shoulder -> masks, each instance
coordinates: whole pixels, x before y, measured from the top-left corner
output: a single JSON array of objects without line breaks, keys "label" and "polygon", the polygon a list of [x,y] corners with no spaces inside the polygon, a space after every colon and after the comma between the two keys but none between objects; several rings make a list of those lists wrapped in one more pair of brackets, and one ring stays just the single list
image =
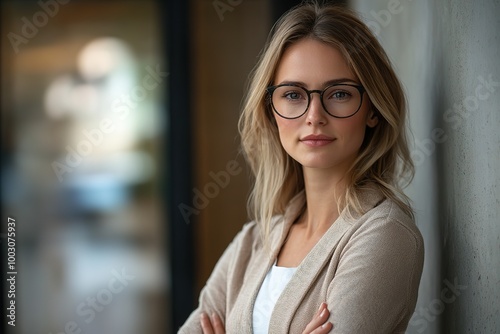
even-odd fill
[{"label": "shoulder", "polygon": [[418,228],[415,223],[415,220],[402,210],[399,205],[390,199],[386,199],[367,213],[368,217],[367,221],[373,225],[388,229],[400,230],[401,232],[410,236],[415,239],[416,242],[422,242],[422,236]]},{"label": "shoulder", "polygon": [[361,239],[379,244],[384,244],[396,250],[408,252],[409,257],[412,254],[418,257],[422,257],[424,249],[423,237],[415,223],[414,219],[407,214],[391,199],[385,199],[360,217],[352,221],[351,239]]}]

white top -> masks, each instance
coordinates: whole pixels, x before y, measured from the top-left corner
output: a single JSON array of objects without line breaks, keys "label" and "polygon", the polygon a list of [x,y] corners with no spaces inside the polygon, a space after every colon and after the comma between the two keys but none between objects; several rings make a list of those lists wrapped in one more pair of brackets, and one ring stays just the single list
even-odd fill
[{"label": "white top", "polygon": [[261,286],[254,305],[253,314],[253,334],[268,334],[268,331],[271,315],[275,305],[279,297],[295,272],[296,268],[277,267],[275,262],[268,272]]}]

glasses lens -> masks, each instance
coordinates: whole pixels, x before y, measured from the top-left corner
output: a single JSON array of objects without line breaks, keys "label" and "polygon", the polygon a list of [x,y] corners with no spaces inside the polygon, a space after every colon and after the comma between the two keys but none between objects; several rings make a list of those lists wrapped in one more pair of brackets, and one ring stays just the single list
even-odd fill
[{"label": "glasses lens", "polygon": [[353,86],[347,85],[335,85],[326,89],[323,95],[323,104],[327,111],[329,113],[334,116],[341,117],[347,117],[352,115],[357,112],[360,106],[361,102],[361,94],[357,88]]},{"label": "glasses lens", "polygon": [[272,103],[276,112],[280,115],[286,118],[293,118],[301,116],[306,110],[308,105],[308,97],[307,92],[303,89],[299,87],[293,86],[278,86],[274,91],[272,95]]}]

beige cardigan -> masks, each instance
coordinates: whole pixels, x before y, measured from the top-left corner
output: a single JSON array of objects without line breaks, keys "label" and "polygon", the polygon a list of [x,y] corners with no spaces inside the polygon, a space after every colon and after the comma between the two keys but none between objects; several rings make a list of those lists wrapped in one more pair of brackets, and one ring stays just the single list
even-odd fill
[{"label": "beige cardigan", "polygon": [[[292,333],[302,333],[322,302],[327,302],[331,313],[329,320],[335,325],[330,333],[384,333],[404,333],[415,307],[423,264],[424,250],[422,236],[412,220],[392,201],[373,191],[364,191],[361,202],[366,214],[349,219],[343,214],[337,219],[304,259],[279,298],[272,313],[269,329],[271,334]],[[292,200],[285,214],[275,219],[271,231],[272,248],[270,255],[263,248],[259,234],[259,226],[254,221],[245,225],[220,258],[200,295],[198,307],[179,330],[180,334],[197,334],[202,332],[199,320],[200,312],[216,312],[223,320],[228,334],[252,334],[252,318],[253,306],[260,287],[269,269],[274,262],[292,223],[305,205],[305,196],[302,192]]]}]

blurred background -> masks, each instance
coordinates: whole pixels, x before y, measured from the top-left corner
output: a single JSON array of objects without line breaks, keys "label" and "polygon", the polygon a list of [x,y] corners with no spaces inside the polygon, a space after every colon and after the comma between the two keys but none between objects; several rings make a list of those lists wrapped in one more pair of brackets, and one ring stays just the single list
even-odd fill
[{"label": "blurred background", "polygon": [[[257,0],[175,0],[165,1],[2,0],[1,5],[1,161],[2,213],[1,217],[2,333],[30,333],[174,333],[196,306],[196,298],[220,255],[247,219],[246,208],[250,177],[239,151],[237,123],[248,78],[274,21],[284,12],[301,1]],[[407,191],[414,202],[419,227],[426,242],[426,256],[418,303],[407,333],[500,333],[500,293],[500,130],[500,34],[500,1],[432,0],[355,0],[339,1],[357,10],[385,47],[408,94],[412,133],[412,155],[417,167],[416,179]],[[7,218],[16,219],[16,328],[6,324]]]},{"label": "blurred background", "polygon": [[17,262],[16,327],[6,326],[5,315],[1,320],[6,333],[69,333],[74,323],[84,333],[164,333],[171,322],[171,288],[165,191],[168,139],[168,75],[167,41],[160,6],[154,1],[2,1],[1,97],[2,109],[2,233],[8,217],[16,219]]}]

